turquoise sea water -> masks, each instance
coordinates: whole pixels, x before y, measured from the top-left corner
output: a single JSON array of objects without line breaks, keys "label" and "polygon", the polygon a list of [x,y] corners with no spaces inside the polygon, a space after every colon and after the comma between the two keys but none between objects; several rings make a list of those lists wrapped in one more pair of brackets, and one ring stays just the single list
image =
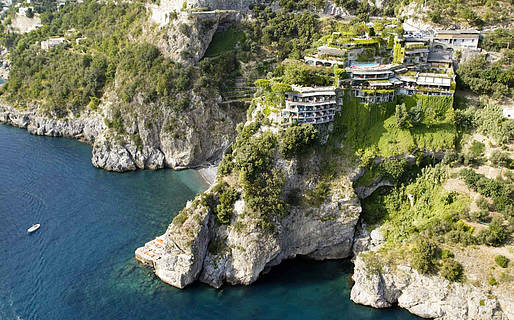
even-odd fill
[{"label": "turquoise sea water", "polygon": [[[275,268],[250,287],[235,286],[216,290],[200,283],[183,290],[178,290],[157,280],[151,271],[136,262],[133,255],[135,248],[165,231],[174,214],[183,207],[186,201],[205,188],[196,172],[163,170],[155,172],[111,173],[96,169],[90,163],[91,147],[69,139],[32,136],[22,130],[0,124],[0,319],[272,319],[415,319],[401,309],[377,310],[353,304],[349,299],[350,286],[348,282],[352,266],[348,260],[321,262],[294,260]],[[26,229],[35,223],[41,223],[41,228],[33,234],[27,234]]]}]

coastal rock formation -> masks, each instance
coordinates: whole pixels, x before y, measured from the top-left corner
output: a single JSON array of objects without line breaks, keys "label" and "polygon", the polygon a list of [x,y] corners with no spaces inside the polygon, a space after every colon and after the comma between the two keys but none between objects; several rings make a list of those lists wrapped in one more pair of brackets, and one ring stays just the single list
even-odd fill
[{"label": "coastal rock formation", "polygon": [[378,268],[359,254],[354,261],[355,265],[353,279],[355,283],[351,292],[351,300],[357,303],[378,308],[385,308],[397,305],[412,313],[425,318],[448,319],[509,319],[504,313],[497,298],[489,294],[484,290],[467,283],[450,282],[438,276],[428,276],[422,275],[412,268],[404,265],[394,266],[382,266]]},{"label": "coastal rock formation", "polygon": [[[230,223],[221,224],[216,217],[216,199],[220,198],[220,189],[215,186],[199,196],[174,218],[164,237],[167,241],[165,253],[153,261],[156,274],[166,282],[181,288],[197,279],[218,289],[223,283],[248,285],[257,280],[260,275],[284,260],[302,256],[320,260],[345,258],[351,255],[354,234],[361,210],[358,198],[351,187],[351,178],[343,174],[325,193],[322,202],[316,204],[299,201],[291,205],[284,216],[268,215],[270,220],[263,225],[263,215],[250,209],[243,194],[233,205]],[[272,167],[279,169],[284,179],[282,190],[282,197],[302,197],[313,190],[319,182],[320,155],[312,154],[303,158],[300,166],[298,159],[286,160],[276,155]],[[237,189],[237,193],[243,193],[242,189]],[[238,175],[224,178],[233,179]]]},{"label": "coastal rock formation", "polygon": [[155,271],[157,276],[165,282],[178,288],[182,288],[196,280],[202,268],[203,261],[209,241],[210,235],[210,230],[213,223],[213,218],[209,213],[207,208],[200,206],[196,203],[189,202],[183,212],[191,213],[191,219],[188,219],[181,224],[177,223],[171,223],[165,235],[165,253],[155,263]]},{"label": "coastal rock formation", "polygon": [[14,126],[25,129],[32,134],[59,137],[66,137],[76,139],[88,143],[93,143],[105,126],[100,116],[96,113],[92,113],[76,118],[54,119],[39,115],[35,109],[30,109],[21,111],[5,104],[0,104],[0,123],[8,124]]},{"label": "coastal rock formation", "polygon": [[[147,120],[140,109],[133,115],[128,114],[124,115],[125,123],[132,124],[124,134],[115,134],[105,125],[102,114],[91,112],[75,117],[56,119],[39,114],[36,107],[25,110],[19,110],[5,104],[0,104],[0,123],[8,124],[28,130],[30,134],[72,138],[93,145],[92,158],[92,164],[96,167],[111,171],[122,172],[140,169],[148,169],[153,170],[166,167],[177,169],[201,166],[216,161],[231,142],[235,134],[233,129],[243,116],[238,110],[227,107],[223,109],[217,105],[217,98],[206,102],[200,97],[193,95],[194,110],[185,115],[180,115],[180,122],[175,122],[175,133],[167,132],[166,124],[172,119],[179,117],[176,113],[165,110],[166,114],[151,125],[147,125]],[[137,142],[130,138],[136,136],[141,140]],[[108,106],[104,106],[107,114],[111,111]]]}]

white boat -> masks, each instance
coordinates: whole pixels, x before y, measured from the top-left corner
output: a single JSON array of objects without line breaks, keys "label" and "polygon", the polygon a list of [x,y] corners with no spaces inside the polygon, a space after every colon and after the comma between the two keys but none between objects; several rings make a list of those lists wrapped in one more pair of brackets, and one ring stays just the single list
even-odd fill
[{"label": "white boat", "polygon": [[26,231],[29,233],[31,233],[35,231],[40,228],[40,224],[36,224],[32,226]]}]

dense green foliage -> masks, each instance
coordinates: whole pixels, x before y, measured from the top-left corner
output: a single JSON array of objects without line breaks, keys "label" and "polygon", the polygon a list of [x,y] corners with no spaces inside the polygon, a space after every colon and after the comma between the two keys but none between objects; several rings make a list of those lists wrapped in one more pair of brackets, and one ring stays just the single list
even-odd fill
[{"label": "dense green foliage", "polygon": [[507,30],[502,28],[499,28],[492,31],[487,32],[483,39],[482,38],[481,47],[487,50],[494,51],[498,51],[504,48],[514,48],[514,36],[511,30]]},{"label": "dense green foliage", "polygon": [[274,76],[281,79],[282,82],[292,85],[309,86],[326,86],[333,85],[333,70],[310,66],[300,61],[293,60],[289,60],[278,66],[274,71]]},{"label": "dense green foliage", "polygon": [[205,54],[205,57],[213,57],[234,50],[238,45],[242,45],[245,41],[245,33],[241,29],[237,27],[232,26],[224,31],[215,33],[211,42]]},{"label": "dense green foliage", "polygon": [[215,186],[214,191],[218,196],[218,203],[214,210],[216,217],[218,222],[222,224],[229,224],[232,216],[233,208],[234,204],[237,199],[239,195],[237,191],[232,187],[225,183],[221,183]]},{"label": "dense green foliage", "polygon": [[279,150],[285,158],[289,159],[302,153],[308,150],[308,148],[313,146],[319,139],[319,134],[316,128],[313,125],[310,124],[306,125],[295,126],[289,127],[281,131],[279,140],[280,138]]},{"label": "dense green foliage", "polygon": [[466,24],[475,27],[480,27],[487,24],[495,24],[509,19],[512,14],[512,2],[507,0],[488,1],[474,0],[434,0],[425,2],[419,1],[417,2],[427,4],[423,11],[428,13],[428,18],[433,22],[443,25],[458,24]]},{"label": "dense green foliage", "polygon": [[[117,91],[122,100],[128,103],[133,101],[136,96],[142,97],[145,103],[154,101],[159,97],[171,100],[166,102],[169,104],[175,100],[175,94],[178,92],[183,92],[191,89],[191,80],[192,70],[189,68],[185,68],[163,57],[157,47],[149,44],[135,44],[122,51],[121,57],[117,71],[117,75],[123,85],[117,87]],[[175,103],[175,107],[183,109],[189,106],[189,102],[187,101]]]},{"label": "dense green foliage", "polygon": [[479,55],[459,65],[457,71],[459,83],[463,86],[468,88],[476,93],[483,94],[488,94],[492,93],[495,97],[500,98],[505,95],[510,95],[510,89],[514,84],[514,67],[512,64],[502,65],[502,61],[491,63],[488,61],[485,55]]},{"label": "dense green foliage", "polygon": [[[140,22],[145,16],[144,9],[141,5],[129,4],[114,5],[113,3],[104,4],[88,1],[82,4],[65,7],[55,14],[49,13],[46,17],[48,25],[42,28],[20,36],[13,42],[12,67],[9,81],[3,93],[11,102],[20,103],[39,102],[47,113],[57,116],[63,116],[70,112],[76,113],[89,104],[91,100],[101,97],[106,87],[114,78],[117,63],[120,57],[121,51],[128,43],[127,33],[136,35],[141,32]],[[69,49],[66,44],[47,52],[40,49],[38,42],[53,36],[61,36],[71,28],[80,29],[80,34],[87,37],[87,44],[74,45]],[[73,34],[68,37],[73,41],[79,34]]]},{"label": "dense green foliage", "polygon": [[502,203],[503,205],[496,209],[500,211],[504,211],[509,207],[514,205],[514,189],[512,185],[505,181],[490,179],[481,174],[477,173],[472,169],[462,169],[460,174],[467,186],[484,196],[493,198],[494,203]]},{"label": "dense green foliage", "polygon": [[269,7],[254,6],[253,12],[257,21],[249,26],[252,41],[273,49],[277,53],[279,61],[289,56],[293,58],[299,59],[303,58],[303,52],[312,45],[313,41],[321,37],[318,33],[319,27],[319,22],[316,15],[310,12],[306,11],[299,13],[294,13],[283,11],[274,11]]},{"label": "dense green foliage", "polygon": [[276,149],[277,144],[276,137],[272,134],[268,132],[258,136],[252,136],[260,126],[255,121],[254,124],[244,127],[240,131],[235,144],[235,156],[234,154],[235,167],[239,174],[239,182],[243,190],[243,195],[247,207],[254,213],[260,216],[261,220],[261,227],[266,230],[273,231],[274,229],[273,219],[283,217],[287,212],[287,207],[285,202],[280,198],[284,181],[281,173],[271,165]]},{"label": "dense green foliage", "polygon": [[435,261],[438,248],[436,244],[431,241],[424,238],[420,238],[416,243],[412,250],[411,263],[414,268],[419,272],[423,274],[427,274],[434,273],[437,268]]},{"label": "dense green foliage", "polygon": [[[390,103],[367,105],[360,104],[347,92],[344,97],[344,116],[337,117],[335,123],[336,131],[366,164],[375,156],[389,157],[412,152],[417,149],[426,150],[438,150],[451,148],[455,145],[456,131],[454,122],[453,101],[452,97],[434,96],[426,96],[422,95],[410,97],[404,97],[402,101],[397,100]],[[400,104],[405,122],[402,128],[398,126],[398,121],[395,115],[396,107]],[[411,118],[415,116],[423,120],[414,125]],[[400,103],[405,103],[405,109]]]},{"label": "dense green foliage", "polygon": [[461,264],[456,261],[452,259],[443,259],[440,268],[441,276],[446,279],[453,282],[457,282],[462,280],[463,276],[464,270]]}]

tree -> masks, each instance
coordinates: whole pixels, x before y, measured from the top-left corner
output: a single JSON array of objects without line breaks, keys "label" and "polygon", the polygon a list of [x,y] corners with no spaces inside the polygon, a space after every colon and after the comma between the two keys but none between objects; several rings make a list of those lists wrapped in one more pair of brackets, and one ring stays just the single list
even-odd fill
[{"label": "tree", "polygon": [[398,128],[405,129],[409,127],[410,127],[410,123],[409,114],[406,107],[405,103],[400,104],[402,105],[396,105],[396,109],[395,114],[396,124]]},{"label": "tree", "polygon": [[432,273],[436,271],[436,266],[434,260],[437,250],[437,245],[430,240],[425,238],[420,238],[416,243],[412,251],[411,262],[413,267],[419,272],[423,274],[427,274]]},{"label": "tree", "polygon": [[279,150],[285,158],[289,159],[299,154],[304,152],[311,146],[316,143],[319,139],[319,134],[316,128],[311,124],[307,124],[305,125],[295,126],[289,127],[281,132]]},{"label": "tree", "polygon": [[502,224],[503,219],[496,217],[492,219],[492,220],[488,228],[479,232],[478,238],[481,243],[492,246],[496,247],[502,245],[505,241],[507,237],[505,230]]},{"label": "tree", "polygon": [[415,126],[419,124],[423,121],[424,115],[424,113],[422,103],[421,101],[418,101],[416,105],[417,106],[412,107],[408,112],[408,114],[410,118],[410,122],[411,122],[413,126]]},{"label": "tree", "polygon": [[455,282],[461,281],[463,276],[463,270],[464,272],[462,265],[453,259],[443,259],[440,269],[442,277],[450,281]]},{"label": "tree", "polygon": [[34,13],[32,9],[32,8],[29,7],[26,12],[26,17],[28,18],[32,18],[34,17]]}]

